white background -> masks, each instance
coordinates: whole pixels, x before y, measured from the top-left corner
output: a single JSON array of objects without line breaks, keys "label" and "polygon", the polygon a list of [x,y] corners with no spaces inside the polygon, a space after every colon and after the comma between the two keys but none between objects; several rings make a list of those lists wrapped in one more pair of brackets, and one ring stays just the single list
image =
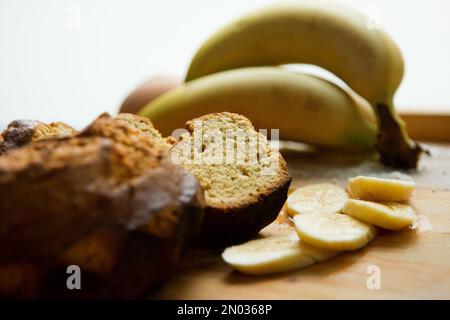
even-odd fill
[{"label": "white background", "polygon": [[[147,77],[158,74],[170,74],[182,77],[194,52],[206,37],[225,23],[250,10],[274,2],[267,0],[163,0],[115,0],[0,0],[0,127],[4,126],[11,120],[18,118],[32,118],[46,121],[61,120],[80,128],[102,111],[115,112],[126,94]],[[353,0],[341,0],[367,13],[374,14],[398,43],[406,59],[406,72],[404,81],[396,97],[396,105],[401,109],[450,111],[450,1],[444,0]],[[79,28],[73,22],[73,16],[79,14]]]}]

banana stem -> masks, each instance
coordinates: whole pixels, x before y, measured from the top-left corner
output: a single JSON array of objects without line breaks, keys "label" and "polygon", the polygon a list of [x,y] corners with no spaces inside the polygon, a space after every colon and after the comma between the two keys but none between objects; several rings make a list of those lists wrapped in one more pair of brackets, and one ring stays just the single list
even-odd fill
[{"label": "banana stem", "polygon": [[405,124],[401,118],[397,115],[392,103],[380,103],[375,105],[376,113],[378,118],[379,130],[375,147],[379,151],[381,161],[384,165],[394,167],[405,169],[416,169],[418,161],[423,151],[422,147],[417,143],[411,140],[408,135]]}]

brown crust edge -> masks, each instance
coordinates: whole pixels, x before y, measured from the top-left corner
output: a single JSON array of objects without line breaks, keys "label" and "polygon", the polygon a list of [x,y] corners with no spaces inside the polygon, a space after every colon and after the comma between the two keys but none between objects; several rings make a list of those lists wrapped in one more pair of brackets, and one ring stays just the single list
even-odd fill
[{"label": "brown crust edge", "polygon": [[261,195],[259,200],[240,208],[235,208],[223,209],[207,206],[205,210],[204,218],[200,234],[198,239],[196,245],[200,247],[219,248],[245,241],[253,237],[263,228],[272,222],[276,219],[287,198],[289,188],[292,178],[288,177],[277,189],[270,193]]}]

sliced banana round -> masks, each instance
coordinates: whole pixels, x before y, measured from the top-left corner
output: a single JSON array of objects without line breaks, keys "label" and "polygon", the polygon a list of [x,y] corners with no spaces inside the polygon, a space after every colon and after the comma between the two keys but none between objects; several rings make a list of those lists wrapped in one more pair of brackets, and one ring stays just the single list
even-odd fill
[{"label": "sliced banana round", "polygon": [[366,245],[369,241],[373,239],[376,234],[376,228],[369,224],[358,220],[350,216],[342,214],[333,214],[319,213],[308,215],[296,215],[293,219],[296,230],[299,236],[304,242],[317,247],[329,250],[356,250]]},{"label": "sliced banana round", "polygon": [[242,244],[226,248],[222,255],[224,261],[243,273],[253,275],[263,275],[290,271],[301,268],[320,262],[337,254],[337,252],[313,247],[305,243],[299,239],[294,228],[289,226],[280,226],[278,232],[272,232],[267,236],[263,238],[252,240]]},{"label": "sliced banana round", "polygon": [[412,224],[416,220],[416,215],[413,209],[408,205],[392,202],[386,202],[378,203],[369,201],[350,199],[344,207],[344,213],[363,221],[367,222],[385,229],[394,230],[398,230],[406,227]]},{"label": "sliced banana round", "polygon": [[415,183],[411,181],[398,180],[381,178],[364,176],[358,176],[353,178],[349,179],[348,187],[348,191],[351,198],[364,200],[381,201],[391,202],[396,201],[402,202],[408,200],[415,187]]},{"label": "sliced banana round", "polygon": [[295,216],[296,214],[317,213],[325,213],[332,214],[340,212],[348,199],[348,195],[344,189],[336,185],[329,183],[325,183],[321,184],[315,184],[299,188],[290,194],[287,200],[287,211],[290,216]]}]

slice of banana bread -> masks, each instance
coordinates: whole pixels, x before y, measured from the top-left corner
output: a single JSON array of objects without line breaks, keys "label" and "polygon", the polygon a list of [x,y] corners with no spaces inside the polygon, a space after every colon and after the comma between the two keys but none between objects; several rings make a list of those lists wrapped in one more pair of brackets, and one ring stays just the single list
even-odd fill
[{"label": "slice of banana bread", "polygon": [[276,218],[287,197],[287,193],[291,180],[284,160],[278,151],[271,150],[265,136],[258,133],[248,119],[241,115],[226,112],[206,115],[186,123],[186,128],[188,132],[182,135],[180,141],[172,148],[172,159],[183,166],[194,174],[200,182],[204,190],[206,209],[200,237],[200,244],[208,246],[224,246],[244,240],[253,236]]},{"label": "slice of banana bread", "polygon": [[32,142],[50,138],[60,138],[73,136],[78,132],[67,124],[60,122],[55,122],[47,124],[34,120],[15,120],[8,125],[6,129],[2,132],[0,142],[0,155],[7,151],[27,144]]}]

